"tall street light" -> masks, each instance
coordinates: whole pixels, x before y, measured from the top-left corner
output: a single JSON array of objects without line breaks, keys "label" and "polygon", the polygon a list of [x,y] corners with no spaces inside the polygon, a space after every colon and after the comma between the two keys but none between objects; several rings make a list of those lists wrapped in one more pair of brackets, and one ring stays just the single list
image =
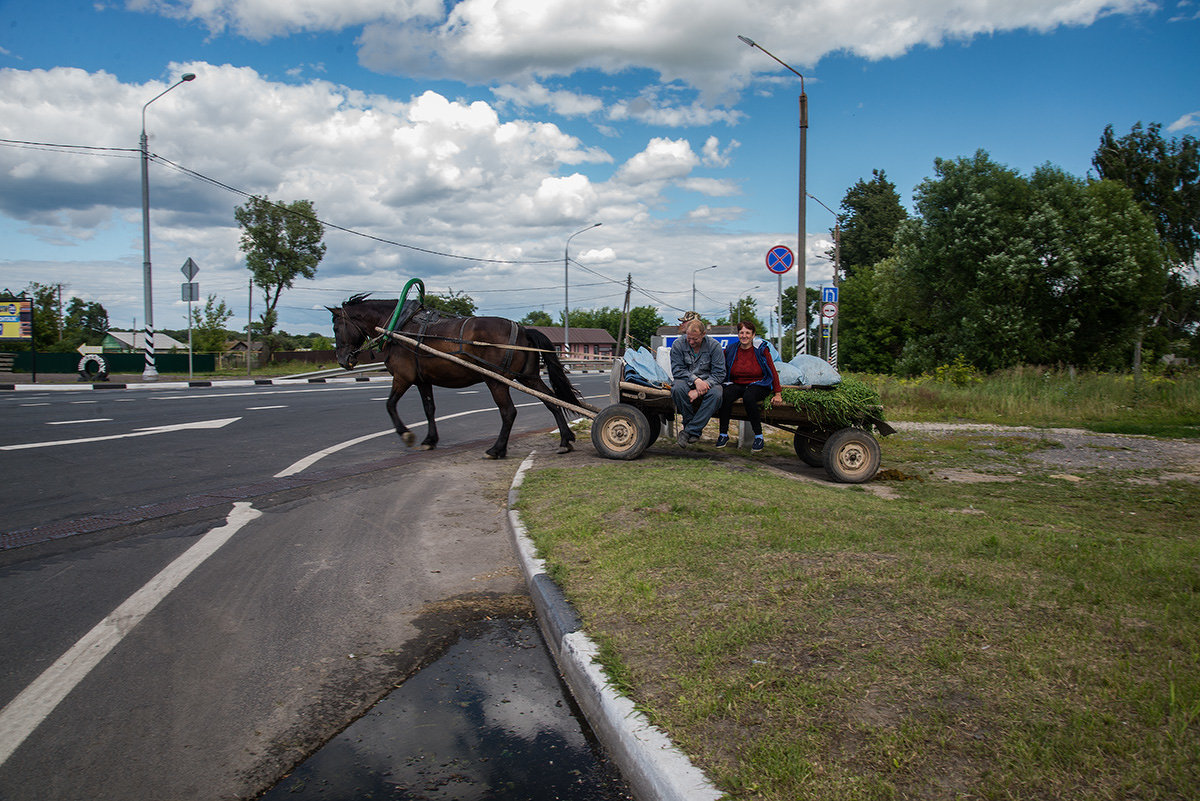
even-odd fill
[{"label": "tall street light", "polygon": [[[838,215],[816,196],[808,195],[819,204],[835,218],[835,225],[833,230],[834,242],[834,253],[832,283],[836,290],[840,285],[840,273],[841,269],[840,254],[841,235]],[[838,360],[838,328],[841,316],[839,313],[833,320],[831,327],[831,338],[830,347],[826,360],[836,369]]]},{"label": "tall street light", "polygon": [[569,246],[571,239],[584,232],[600,226],[603,223],[598,222],[576,232],[568,237],[564,249],[564,351],[568,356],[570,352],[569,343],[569,272],[568,268],[569,260]]},{"label": "tall street light", "polygon": [[149,164],[148,141],[145,122],[146,109],[153,102],[183,83],[194,80],[196,76],[192,73],[185,73],[178,81],[146,103],[142,109],[142,127],[140,141],[142,200],[144,308],[145,320],[145,339],[143,347],[145,356],[143,381],[155,381],[158,376],[155,363],[151,273],[149,198]]},{"label": "tall street light", "polygon": [[807,353],[807,321],[805,232],[806,222],[806,161],[808,118],[808,103],[804,85],[804,76],[751,39],[738,35],[739,39],[746,44],[761,51],[800,78],[801,88],[799,99],[799,162],[798,177],[799,181],[798,204],[798,246],[796,254],[797,285],[796,353],[801,354]]},{"label": "tall street light", "polygon": [[712,265],[712,266],[698,269],[693,271],[692,292],[692,299],[691,310],[696,310],[696,275],[698,272],[712,269],[716,269],[717,265]]}]

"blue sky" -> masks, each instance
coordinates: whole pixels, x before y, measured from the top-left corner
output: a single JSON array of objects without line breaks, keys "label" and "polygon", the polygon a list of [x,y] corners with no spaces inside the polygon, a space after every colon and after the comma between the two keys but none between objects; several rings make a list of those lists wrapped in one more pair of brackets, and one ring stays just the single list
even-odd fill
[{"label": "blue sky", "polygon": [[[712,318],[749,293],[764,311],[774,303],[776,280],[763,265],[770,246],[797,243],[797,78],[736,37],[746,35],[804,74],[809,104],[807,191],[836,210],[849,186],[883,168],[907,204],[938,158],[968,157],[979,149],[1024,174],[1047,162],[1083,177],[1105,124],[1124,134],[1138,121],[1163,123],[1169,136],[1200,135],[1200,4],[1173,0],[1020,0],[965,2],[917,0],[644,0],[634,3],[611,0],[400,0],[131,0],[125,3],[0,0],[0,139],[124,149],[97,153],[0,144],[0,288],[21,289],[31,281],[64,284],[64,293],[103,303],[115,328],[143,324],[139,166],[136,155],[142,105],[190,70],[199,77],[151,104],[146,117],[152,153],[234,189],[282,200],[313,199],[323,220],[388,241],[331,230],[317,279],[299,282],[280,302],[280,328],[296,333],[330,330],[326,311],[354,291],[395,295],[410,277],[421,277],[431,291],[467,292],[484,312],[518,319],[533,308],[558,316],[564,304],[563,251],[567,237],[596,221],[604,224],[571,240],[570,303],[573,309],[622,305],[626,274],[634,280],[633,304],[657,306],[668,320],[690,306],[694,279],[699,310]],[[232,211],[245,197],[157,163],[150,168],[156,328],[185,327],[179,266],[190,256],[200,265],[200,292],[224,299],[235,312],[231,328],[245,325],[248,288]],[[809,200],[805,236],[808,285],[828,284],[831,214]]]}]

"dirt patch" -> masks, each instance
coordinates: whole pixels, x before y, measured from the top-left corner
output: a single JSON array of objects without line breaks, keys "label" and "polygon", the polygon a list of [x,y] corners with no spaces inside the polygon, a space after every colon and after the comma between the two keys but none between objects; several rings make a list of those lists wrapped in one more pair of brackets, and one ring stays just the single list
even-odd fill
[{"label": "dirt patch", "polygon": [[[1061,471],[1050,477],[1071,481],[1084,481],[1087,473],[1099,471],[1162,472],[1155,478],[1140,477],[1132,479],[1139,482],[1182,481],[1200,482],[1200,442],[1193,440],[1173,440],[1148,437],[1097,433],[1074,429],[1043,429],[967,424],[897,423],[893,425],[900,432],[933,434],[1002,433],[1006,436],[1026,438],[1032,442],[1043,442],[1047,446],[1030,451],[1024,457],[1030,464]],[[982,474],[965,471],[944,470],[935,475],[946,480],[967,482],[1004,480],[1002,476],[992,475],[979,478]]]}]

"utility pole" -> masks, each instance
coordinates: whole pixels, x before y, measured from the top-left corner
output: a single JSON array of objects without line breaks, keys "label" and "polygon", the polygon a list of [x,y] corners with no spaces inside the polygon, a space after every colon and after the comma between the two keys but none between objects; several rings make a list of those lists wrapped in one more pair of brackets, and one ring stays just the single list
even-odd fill
[{"label": "utility pole", "polygon": [[630,313],[631,291],[631,286],[632,282],[631,273],[627,273],[627,283],[617,345],[618,355],[622,355],[627,350],[628,342],[630,338],[630,324],[629,317]]},{"label": "utility pole", "polygon": [[248,313],[247,336],[247,349],[246,353],[247,369],[247,375],[251,376],[251,357],[252,335],[252,307],[253,285],[253,277],[248,281]]}]

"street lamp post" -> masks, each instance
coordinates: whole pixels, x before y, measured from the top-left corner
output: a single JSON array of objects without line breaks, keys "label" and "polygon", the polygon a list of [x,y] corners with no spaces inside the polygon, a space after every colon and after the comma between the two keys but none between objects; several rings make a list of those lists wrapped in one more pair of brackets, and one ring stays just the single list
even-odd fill
[{"label": "street lamp post", "polygon": [[568,237],[564,249],[564,344],[564,352],[569,356],[570,351],[569,342],[569,246],[571,239],[584,232],[600,226],[603,223],[598,222],[576,232]]},{"label": "street lamp post", "polygon": [[145,122],[146,110],[150,104],[183,83],[194,80],[196,76],[192,73],[185,73],[178,81],[146,103],[142,109],[142,125],[140,141],[143,239],[143,271],[145,326],[145,339],[143,346],[145,361],[143,381],[155,381],[158,377],[155,361],[153,312],[152,305],[152,275],[150,250],[149,183],[149,164],[148,141]]},{"label": "street lamp post", "polygon": [[[840,246],[841,242],[840,221],[837,214],[822,201],[814,195],[808,195],[835,218],[835,225],[833,230],[834,242],[834,253],[832,283],[836,290],[840,285]],[[829,349],[827,355],[827,360],[836,370],[838,359],[838,328],[841,316],[839,312],[834,318],[830,328],[830,336]]]},{"label": "street lamp post", "polygon": [[744,36],[738,35],[739,39],[746,44],[761,51],[801,79],[801,91],[799,97],[799,157],[798,180],[799,184],[798,199],[798,246],[796,256],[797,284],[796,353],[801,354],[807,353],[807,322],[805,230],[806,224],[806,164],[808,117],[808,102],[804,84],[804,76],[754,41]]}]

